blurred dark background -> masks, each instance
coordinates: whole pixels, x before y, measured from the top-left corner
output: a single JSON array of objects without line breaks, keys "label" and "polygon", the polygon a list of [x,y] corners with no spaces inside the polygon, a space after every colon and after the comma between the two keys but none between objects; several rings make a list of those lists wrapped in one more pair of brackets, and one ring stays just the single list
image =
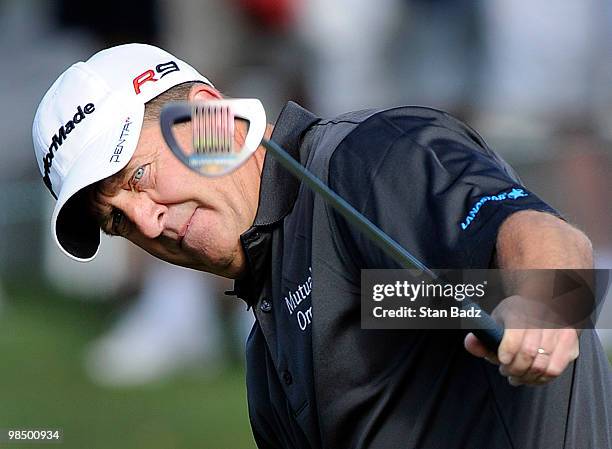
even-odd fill
[{"label": "blurred dark background", "polygon": [[[477,129],[487,142],[516,168],[527,186],[564,213],[568,220],[587,232],[595,245],[598,267],[612,268],[612,149],[612,0],[561,0],[555,3],[512,0],[155,0],[87,2],[80,0],[0,0],[0,91],[4,106],[0,111],[0,229],[5,237],[0,240],[0,428],[63,428],[63,447],[78,448],[249,448],[254,447],[247,418],[242,354],[251,319],[241,304],[220,294],[232,284],[214,277],[164,265],[117,239],[106,239],[96,262],[84,265],[66,259],[50,240],[49,219],[53,204],[41,181],[31,145],[31,123],[38,103],[55,78],[73,62],[84,60],[102,48],[131,41],[159,45],[195,66],[228,96],[261,98],[271,122],[289,98],[324,116],[367,107],[419,104],[451,111]],[[602,340],[612,349],[611,331],[601,330]]]}]

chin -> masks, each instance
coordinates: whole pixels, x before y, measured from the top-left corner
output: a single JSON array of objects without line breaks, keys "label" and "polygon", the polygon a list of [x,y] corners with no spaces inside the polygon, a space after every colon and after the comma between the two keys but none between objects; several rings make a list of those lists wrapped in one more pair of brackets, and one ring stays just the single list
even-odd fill
[{"label": "chin", "polygon": [[241,251],[236,251],[236,245],[229,245],[225,246],[216,246],[212,248],[209,246],[204,246],[197,249],[190,249],[189,251],[194,256],[191,260],[190,267],[201,271],[205,271],[225,277],[234,278],[238,276],[242,270],[241,266],[243,257],[237,257],[241,255]]},{"label": "chin", "polygon": [[243,257],[240,239],[231,223],[225,222],[222,216],[205,209],[199,209],[194,218],[182,243],[184,254],[190,262],[189,267],[227,277],[235,277],[240,274]]},{"label": "chin", "polygon": [[243,270],[235,265],[234,263],[230,263],[224,264],[216,262],[212,263],[208,261],[204,261],[202,262],[193,262],[183,265],[188,268],[217,275],[223,277],[231,279],[235,279],[239,277]]}]

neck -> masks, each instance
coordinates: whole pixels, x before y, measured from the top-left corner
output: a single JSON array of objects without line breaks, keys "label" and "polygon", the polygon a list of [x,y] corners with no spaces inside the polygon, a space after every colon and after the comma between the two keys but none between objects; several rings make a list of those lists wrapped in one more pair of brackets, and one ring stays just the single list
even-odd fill
[{"label": "neck", "polygon": [[[266,152],[265,148],[260,144],[251,157],[237,172],[243,180],[242,182],[248,204],[248,209],[250,212],[250,219],[249,223],[252,224],[255,218],[259,202],[259,196],[264,163]],[[237,144],[243,144],[247,130],[245,121],[237,120],[236,133]],[[268,124],[264,133],[264,139],[270,139],[273,129],[273,125]]]}]

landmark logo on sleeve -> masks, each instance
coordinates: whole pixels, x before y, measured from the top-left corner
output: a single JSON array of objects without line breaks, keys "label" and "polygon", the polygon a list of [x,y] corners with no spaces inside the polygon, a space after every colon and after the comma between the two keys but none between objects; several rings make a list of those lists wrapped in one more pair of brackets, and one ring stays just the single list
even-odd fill
[{"label": "landmark logo on sleeve", "polygon": [[529,195],[523,189],[519,188],[514,188],[508,192],[503,192],[496,195],[488,196],[484,196],[479,199],[477,203],[473,206],[464,220],[460,224],[462,230],[467,229],[477,216],[480,210],[484,204],[490,201],[494,201],[496,202],[510,200],[516,200],[523,197],[527,197]]}]

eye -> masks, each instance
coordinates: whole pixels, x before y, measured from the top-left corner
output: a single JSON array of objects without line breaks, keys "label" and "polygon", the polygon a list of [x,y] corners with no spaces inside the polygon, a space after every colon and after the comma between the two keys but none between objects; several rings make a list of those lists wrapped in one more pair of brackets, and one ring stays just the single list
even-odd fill
[{"label": "eye", "polygon": [[145,166],[140,166],[142,167],[137,168],[132,177],[132,181],[133,183],[137,183],[144,177],[145,173]]},{"label": "eye", "polygon": [[116,235],[121,235],[123,226],[125,219],[124,215],[122,211],[118,209],[114,209],[112,212],[111,219],[112,219],[111,228],[112,233]]}]

